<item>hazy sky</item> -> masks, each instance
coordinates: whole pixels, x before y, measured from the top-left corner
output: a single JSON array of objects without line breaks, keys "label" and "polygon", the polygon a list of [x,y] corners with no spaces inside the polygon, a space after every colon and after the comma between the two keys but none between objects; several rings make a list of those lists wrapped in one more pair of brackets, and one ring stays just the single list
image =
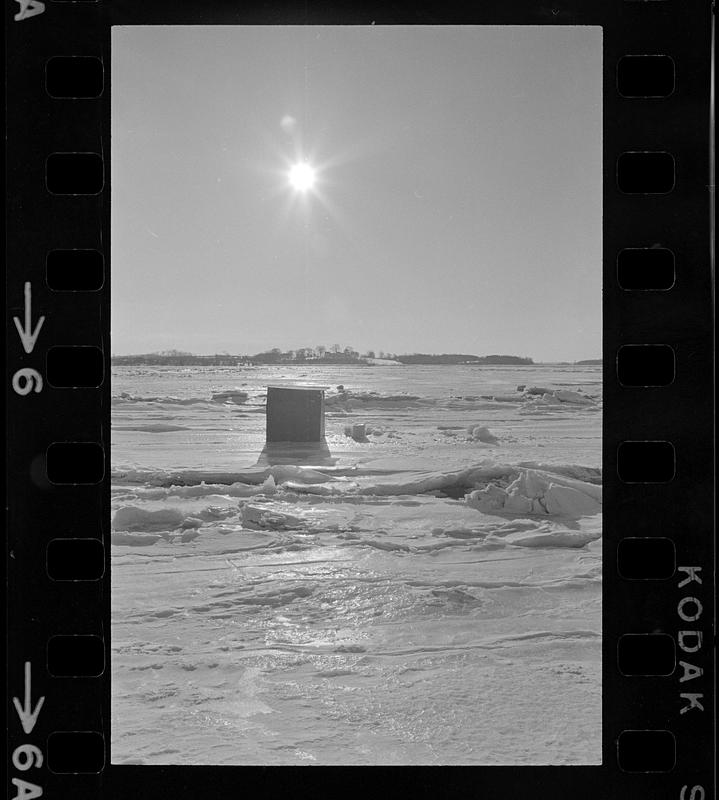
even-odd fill
[{"label": "hazy sky", "polygon": [[[119,355],[177,348],[198,353],[244,353],[337,343],[363,351],[505,353],[545,360],[574,360],[601,356],[601,28],[593,27],[334,26],[330,27],[167,27],[113,27],[112,61],[112,351]],[[317,171],[316,187],[303,195],[288,184],[288,171],[297,160],[307,160]]]}]

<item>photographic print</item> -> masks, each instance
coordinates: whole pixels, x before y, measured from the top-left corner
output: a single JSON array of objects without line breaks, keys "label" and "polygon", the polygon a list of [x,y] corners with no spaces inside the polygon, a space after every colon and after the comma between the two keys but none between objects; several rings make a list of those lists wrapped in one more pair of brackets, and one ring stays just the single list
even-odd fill
[{"label": "photographic print", "polygon": [[602,29],[597,26],[121,26],[112,28],[111,193],[112,316],[111,747],[113,764],[246,765],[585,765],[601,763],[602,523]]}]

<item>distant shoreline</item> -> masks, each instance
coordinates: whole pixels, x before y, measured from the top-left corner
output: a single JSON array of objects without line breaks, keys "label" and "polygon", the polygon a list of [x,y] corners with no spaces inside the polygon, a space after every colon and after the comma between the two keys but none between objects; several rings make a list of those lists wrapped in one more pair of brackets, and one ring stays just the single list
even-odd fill
[{"label": "distant shoreline", "polygon": [[460,354],[421,354],[395,355],[382,358],[348,355],[341,353],[327,354],[323,357],[303,358],[289,358],[282,354],[260,354],[253,356],[231,355],[227,354],[197,355],[186,353],[152,353],[131,355],[111,356],[111,366],[230,366],[234,367],[265,366],[301,367],[314,366],[355,366],[360,367],[385,366],[455,366],[459,365],[492,366],[539,366],[546,364],[573,366],[602,366],[602,359],[591,359],[573,362],[535,362],[530,358],[501,355],[479,356]]}]

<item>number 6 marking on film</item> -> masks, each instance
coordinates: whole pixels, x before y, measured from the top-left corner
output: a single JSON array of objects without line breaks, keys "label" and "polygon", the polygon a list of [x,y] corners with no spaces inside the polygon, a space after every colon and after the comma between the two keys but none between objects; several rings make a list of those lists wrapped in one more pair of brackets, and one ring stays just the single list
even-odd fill
[{"label": "number 6 marking on film", "polygon": [[43,387],[43,381],[41,376],[35,369],[29,368],[22,368],[15,372],[13,376],[12,383],[13,388],[16,393],[22,396],[29,394],[33,390],[37,393],[41,392]]},{"label": "number 6 marking on film", "polygon": [[43,763],[43,756],[41,751],[37,746],[30,744],[25,744],[17,747],[13,752],[12,757],[12,761],[15,768],[21,771],[26,771],[33,767],[41,767]]}]

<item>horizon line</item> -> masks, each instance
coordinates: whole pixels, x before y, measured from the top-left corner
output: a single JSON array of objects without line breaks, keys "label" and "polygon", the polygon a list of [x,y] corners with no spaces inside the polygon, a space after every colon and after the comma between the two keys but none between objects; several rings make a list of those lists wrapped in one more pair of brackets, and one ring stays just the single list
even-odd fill
[{"label": "horizon line", "polygon": [[[461,355],[476,358],[502,357],[528,359],[537,364],[570,363],[578,363],[582,361],[600,361],[604,359],[601,355],[586,358],[569,360],[565,359],[536,361],[530,356],[505,353],[491,353],[483,355],[448,351],[444,352],[413,352],[386,354],[384,358],[377,355],[356,354],[355,358],[360,359],[391,360],[396,357],[419,356],[417,355],[435,357],[455,355]],[[239,358],[250,359],[254,356],[265,355],[278,348],[273,348],[252,354],[244,353],[230,353],[226,351],[207,353],[199,353],[188,351],[175,351],[171,350],[127,353],[111,353],[111,358],[120,358],[153,356],[180,357],[184,356],[200,358]],[[338,351],[328,351],[340,355],[344,355],[344,350]],[[295,348],[294,353],[298,350],[315,348]],[[293,350],[279,351],[283,353],[293,352]],[[386,352],[384,351],[367,351],[372,352]],[[322,360],[321,356],[316,360]]]}]

